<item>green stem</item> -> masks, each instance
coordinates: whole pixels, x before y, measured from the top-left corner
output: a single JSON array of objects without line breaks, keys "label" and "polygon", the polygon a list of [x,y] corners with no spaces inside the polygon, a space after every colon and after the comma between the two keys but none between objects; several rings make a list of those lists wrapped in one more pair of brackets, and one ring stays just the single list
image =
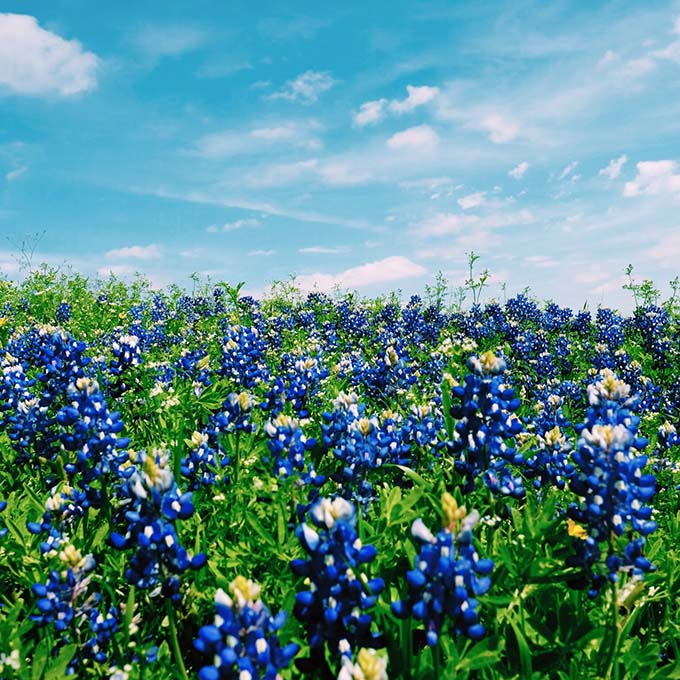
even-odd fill
[{"label": "green stem", "polygon": [[619,667],[617,654],[620,641],[619,619],[618,608],[618,588],[616,582],[612,586],[611,622],[612,628],[612,640],[608,657],[607,669],[605,676],[607,680],[618,680],[619,676]]},{"label": "green stem", "polygon": [[170,599],[166,599],[166,609],[169,623],[170,635],[170,641],[178,671],[178,674],[181,680],[189,680],[184,663],[177,633],[176,614],[175,610]]}]

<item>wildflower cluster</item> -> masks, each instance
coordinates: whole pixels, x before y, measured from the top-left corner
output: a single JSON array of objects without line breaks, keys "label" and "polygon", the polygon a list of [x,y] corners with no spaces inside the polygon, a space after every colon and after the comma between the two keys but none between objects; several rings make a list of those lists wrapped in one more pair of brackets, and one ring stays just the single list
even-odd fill
[{"label": "wildflower cluster", "polygon": [[464,478],[467,492],[473,489],[476,477],[482,475],[488,488],[493,492],[521,498],[524,494],[523,482],[519,476],[514,476],[508,467],[508,463],[519,465],[524,462],[523,456],[512,446],[508,446],[505,440],[512,440],[522,431],[523,425],[514,413],[520,407],[520,400],[515,398],[514,389],[503,382],[503,374],[506,368],[505,360],[489,351],[479,357],[473,356],[468,359],[468,367],[473,371],[465,376],[464,384],[452,387],[451,414],[456,421],[452,442],[448,442],[448,449],[453,458],[456,469]]},{"label": "wildflower cluster", "polygon": [[199,672],[199,680],[277,680],[281,677],[278,671],[287,667],[300,648],[296,643],[290,643],[282,647],[277,634],[287,620],[285,610],[273,617],[260,598],[260,587],[251,580],[239,576],[229,584],[229,594],[218,588],[215,597],[215,623],[201,627],[193,646],[203,655],[210,658],[212,663],[201,668]]},{"label": "wildflower cluster", "polygon": [[149,452],[130,452],[130,468],[125,470],[118,496],[125,502],[118,519],[123,528],[123,532],[112,532],[109,539],[113,547],[121,550],[131,548],[135,550],[125,575],[129,583],[143,589],[154,589],[159,586],[163,595],[177,601],[181,598],[179,575],[190,567],[196,569],[206,563],[206,555],[201,552],[190,558],[187,551],[179,542],[174,523],[178,519],[186,519],[194,513],[191,491],[183,494],[179,491],[169,464],[168,451],[156,450]]},{"label": "wildflower cluster", "polygon": [[[655,476],[643,471],[648,462],[648,457],[640,453],[647,446],[647,440],[637,435],[639,419],[631,410],[636,400],[630,396],[630,387],[607,368],[600,372],[600,380],[588,386],[589,408],[586,415],[586,422],[576,427],[580,435],[573,457],[576,469],[570,481],[570,489],[580,497],[580,502],[569,505],[570,533],[575,536],[575,554],[569,564],[583,567],[591,580],[589,595],[595,597],[608,580],[616,583],[620,569],[629,570],[638,577],[654,567],[642,553],[645,538],[658,527],[652,516],[652,507],[646,504],[655,493]],[[621,555],[614,539],[625,535],[629,538]],[[603,544],[608,549],[603,569],[600,564]]]},{"label": "wildflower cluster", "polygon": [[414,561],[414,569],[407,573],[409,592],[408,599],[391,603],[392,611],[400,618],[411,616],[424,622],[427,644],[433,647],[437,644],[447,617],[452,620],[456,634],[463,634],[474,640],[480,639],[486,632],[479,620],[476,597],[487,592],[491,584],[490,574],[494,566],[492,560],[479,557],[473,544],[472,530],[480,518],[477,510],[468,514],[464,506],[460,507],[450,494],[445,493],[442,499],[445,526],[435,537],[420,518],[415,521],[412,528],[413,536],[423,545]]},{"label": "wildflower cluster", "polygon": [[354,507],[344,499],[338,497],[332,500],[323,497],[313,505],[308,514],[311,525],[303,523],[296,528],[296,535],[310,558],[293,560],[290,565],[294,573],[304,577],[309,589],[298,593],[295,601],[294,614],[305,626],[313,660],[323,659],[324,645],[332,653],[339,650],[341,654],[364,647],[378,647],[382,645],[382,635],[371,630],[373,620],[369,610],[376,604],[376,596],[385,588],[382,578],[368,578],[366,566],[375,559],[377,552],[372,545],[363,546],[356,532],[356,516]]}]

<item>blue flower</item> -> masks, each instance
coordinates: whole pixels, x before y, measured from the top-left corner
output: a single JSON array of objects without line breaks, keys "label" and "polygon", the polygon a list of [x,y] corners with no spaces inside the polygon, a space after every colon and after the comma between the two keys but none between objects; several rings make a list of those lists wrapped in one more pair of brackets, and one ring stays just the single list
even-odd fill
[{"label": "blue flower", "polygon": [[215,616],[214,623],[202,627],[194,641],[195,648],[213,662],[200,668],[199,680],[276,680],[281,677],[278,671],[287,667],[300,648],[297,644],[291,643],[282,647],[278,638],[278,633],[287,619],[284,611],[273,617],[260,598],[260,587],[252,581],[239,576],[229,586],[230,595],[219,588],[215,596]]},{"label": "blue flower", "polygon": [[313,659],[322,659],[325,644],[331,652],[337,651],[341,641],[345,641],[350,649],[382,646],[381,634],[371,631],[373,619],[369,611],[376,604],[376,596],[385,588],[382,578],[368,578],[366,566],[376,558],[376,549],[370,545],[363,546],[355,529],[356,517],[354,506],[340,497],[331,500],[322,498],[312,506],[308,515],[312,525],[301,523],[296,530],[296,535],[310,558],[291,561],[292,572],[305,578],[310,589],[297,593],[294,615],[305,625]]},{"label": "blue flower", "polygon": [[491,584],[490,574],[493,568],[493,561],[479,557],[473,544],[472,530],[480,515],[475,511],[467,515],[465,507],[459,507],[450,494],[444,494],[443,503],[447,525],[435,537],[420,519],[415,521],[412,528],[413,535],[422,545],[419,553],[414,560],[414,569],[407,573],[409,594],[406,600],[393,602],[391,606],[394,614],[401,618],[411,616],[424,622],[427,644],[435,647],[447,618],[452,620],[456,634],[463,634],[474,640],[480,639],[486,632],[479,620],[476,596],[484,594]]}]

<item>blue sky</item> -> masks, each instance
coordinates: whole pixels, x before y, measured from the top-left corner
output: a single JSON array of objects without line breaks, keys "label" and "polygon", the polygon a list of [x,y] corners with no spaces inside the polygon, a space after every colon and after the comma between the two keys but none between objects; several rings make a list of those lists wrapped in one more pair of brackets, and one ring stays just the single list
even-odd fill
[{"label": "blue sky", "polygon": [[623,270],[631,262],[639,279],[652,278],[665,294],[680,265],[680,2],[418,2],[276,3],[23,1],[2,3],[0,23],[0,273],[19,278],[16,246],[28,234],[45,231],[34,259],[93,275],[145,273],[154,284],[191,286],[191,272],[245,285],[255,294],[294,273],[301,288],[347,286],[369,296],[400,288],[405,295],[421,291],[441,270],[454,286],[465,281],[467,252],[480,253],[479,266],[492,272],[486,299],[524,290],[569,305],[631,307]]}]

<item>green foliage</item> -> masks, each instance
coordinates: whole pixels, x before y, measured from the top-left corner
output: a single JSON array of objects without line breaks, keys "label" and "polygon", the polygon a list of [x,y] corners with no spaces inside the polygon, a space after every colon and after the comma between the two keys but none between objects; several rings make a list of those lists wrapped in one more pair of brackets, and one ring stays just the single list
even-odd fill
[{"label": "green foliage", "polygon": [[[490,680],[530,678],[587,679],[680,678],[680,500],[677,446],[668,452],[668,466],[659,466],[654,507],[659,529],[647,542],[646,553],[658,568],[641,582],[626,574],[596,599],[588,599],[580,570],[565,566],[575,544],[564,512],[575,496],[568,489],[531,487],[524,499],[492,497],[480,478],[467,494],[445,448],[414,444],[410,467],[388,463],[369,474],[377,497],[358,524],[360,539],[378,550],[369,575],[383,577],[386,586],[373,612],[376,627],[384,631],[390,678],[462,678]],[[294,531],[310,498],[298,475],[277,477],[264,428],[268,414],[257,412],[255,433],[223,433],[221,443],[230,458],[226,480],[194,490],[194,515],[176,522],[179,540],[193,553],[206,552],[206,566],[182,575],[182,600],[172,608],[156,593],[132,587],[125,578],[130,556],[110,548],[111,515],[105,504],[73,519],[69,538],[74,547],[95,557],[97,568],[91,584],[103,602],[119,610],[120,623],[106,662],[78,665],[76,678],[110,678],[118,669],[130,679],[194,677],[203,662],[192,645],[200,627],[212,621],[215,592],[240,575],[256,580],[272,610],[292,612],[297,592],[305,587],[288,566],[304,553]],[[181,290],[171,290],[160,296],[172,311],[163,328],[173,342],[149,345],[142,363],[126,372],[127,391],[108,405],[121,413],[131,450],[164,448],[171,452],[173,472],[183,487],[181,461],[193,444],[192,439],[241,387],[219,373],[224,326],[252,323],[251,311],[241,296],[243,285],[220,282],[215,287],[224,291],[225,311],[220,318],[180,310]],[[27,522],[39,521],[54,487],[63,482],[63,470],[72,452],[64,450],[54,462],[34,457],[33,464],[19,467],[8,434],[0,431],[0,500],[8,502],[0,520],[7,533],[0,541],[0,678],[63,678],[69,663],[88,640],[74,629],[67,644],[56,647],[54,629],[35,625],[36,599],[32,585],[45,582],[50,570],[63,568],[59,555],[41,553],[40,538],[27,530]],[[424,644],[424,630],[417,620],[398,620],[389,604],[406,596],[405,574],[413,565],[420,546],[410,531],[418,517],[434,531],[442,524],[441,495],[446,491],[483,518],[474,532],[477,551],[494,560],[493,587],[478,599],[487,636],[477,643],[456,634],[448,623],[435,649]],[[110,335],[126,333],[133,321],[131,309],[148,302],[154,292],[142,277],[126,285],[113,277],[96,281],[44,267],[33,269],[29,249],[25,257],[28,275],[20,284],[0,280],[0,306],[9,305],[13,314],[0,324],[0,352],[15,333],[55,321],[56,308],[63,301],[72,304],[72,315],[62,328],[88,343],[88,356],[98,360],[101,372],[112,358]],[[337,331],[337,342],[326,347],[302,324],[279,324],[262,361],[281,375],[284,355],[321,357],[331,372],[310,404],[304,432],[318,442],[308,453],[318,474],[328,477],[319,494],[336,494],[343,464],[322,443],[322,415],[339,393],[352,390],[352,376],[339,370],[352,352],[362,352],[372,366],[384,357],[387,349],[383,336],[370,329],[355,339],[341,322],[338,307],[319,297],[307,303],[294,281],[278,282],[260,307],[264,317],[296,318],[302,311],[326,322]],[[360,392],[359,396],[378,417],[388,407],[403,419],[417,406],[431,406],[441,414],[446,440],[454,437],[456,422],[450,412],[452,383],[464,380],[470,347],[457,328],[445,327],[437,341],[409,347],[408,367],[420,370],[434,357],[443,366],[444,382],[434,381],[422,370],[416,383],[389,395]],[[426,303],[440,311],[460,311],[467,296],[478,305],[489,280],[488,270],[475,274],[478,254],[468,254],[469,276],[463,288],[452,292],[441,272],[426,290]],[[638,334],[627,328],[624,350],[653,384],[671,386],[680,378],[676,354],[670,367],[658,367]],[[554,378],[580,383],[588,378],[594,337],[569,335],[573,363]],[[187,350],[201,350],[210,379],[209,386],[178,370],[166,383],[158,379],[163,369],[176,366]],[[369,328],[389,305],[401,305],[398,294],[367,302],[350,293],[340,298],[348,310],[365,313]],[[631,265],[626,271],[636,307],[658,302],[659,294],[650,281],[634,282]],[[587,404],[566,400],[563,411],[570,422],[563,434],[573,442]],[[302,626],[291,614],[280,636],[301,645],[300,657],[310,654]],[[659,426],[674,414],[650,412],[641,424],[653,450]],[[478,338],[475,351],[493,350],[513,354],[506,337],[492,335]],[[537,381],[536,360],[513,357],[513,373]],[[545,332],[529,321],[526,330],[541,336],[552,350],[562,329]],[[665,309],[677,316],[678,279]],[[524,403],[518,414],[529,422],[536,411],[534,404]],[[196,278],[193,301],[212,292]],[[528,455],[537,444],[531,430],[522,445]],[[258,402],[266,398],[264,385],[250,390]],[[146,304],[142,324],[155,327]],[[295,667],[283,672],[283,678],[300,677]],[[19,671],[8,659],[19,659]]]}]

